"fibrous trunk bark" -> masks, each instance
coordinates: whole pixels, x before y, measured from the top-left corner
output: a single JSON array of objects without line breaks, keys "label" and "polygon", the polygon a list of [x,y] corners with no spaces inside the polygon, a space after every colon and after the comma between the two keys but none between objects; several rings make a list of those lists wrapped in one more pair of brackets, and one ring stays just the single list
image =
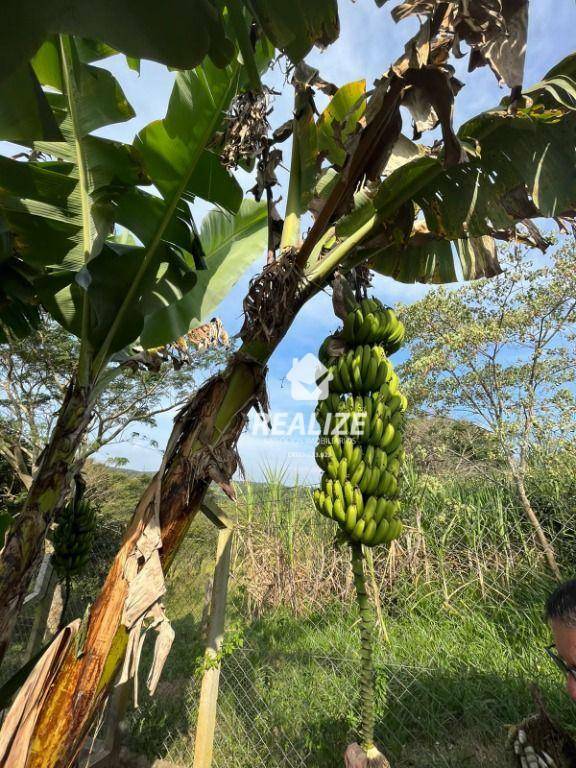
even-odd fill
[{"label": "fibrous trunk bark", "polygon": [[35,568],[42,554],[45,536],[57,510],[64,501],[70,488],[71,474],[70,470],[76,453],[90,421],[90,409],[88,392],[73,380],[69,386],[54,429],[40,460],[38,469],[31,486],[24,506],[9,532],[0,555],[0,663],[9,645],[17,618],[30,585]]},{"label": "fibrous trunk bark", "polygon": [[[237,466],[236,445],[253,404],[266,411],[265,378],[267,360],[289,327],[299,308],[315,289],[308,285],[303,290],[290,259],[285,258],[268,266],[253,284],[244,305],[246,318],[242,336],[247,340],[223,373],[210,379],[178,414],[160,470],[142,496],[100,594],[92,607],[80,632],[81,639],[70,644],[35,711],[33,725],[19,725],[8,734],[3,726],[0,735],[0,768],[24,765],[28,768],[63,768],[72,764],[121,667],[130,639],[125,607],[133,600],[129,565],[137,556],[155,518],[159,523],[161,541],[160,560],[164,573],[169,568],[211,481],[217,481],[226,491]],[[19,754],[23,761],[16,763],[11,755]]]}]

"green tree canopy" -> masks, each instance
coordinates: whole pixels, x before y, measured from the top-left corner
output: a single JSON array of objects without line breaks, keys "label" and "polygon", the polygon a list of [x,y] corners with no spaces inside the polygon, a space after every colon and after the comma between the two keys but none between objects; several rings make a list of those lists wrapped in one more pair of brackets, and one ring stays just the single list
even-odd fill
[{"label": "green tree canopy", "polygon": [[497,452],[507,463],[526,513],[535,527],[550,558],[551,554],[530,504],[525,485],[530,453],[541,444],[559,443],[574,439],[576,427],[576,397],[574,393],[576,321],[576,277],[574,244],[570,239],[565,245],[555,248],[545,266],[535,267],[521,247],[505,251],[504,272],[496,278],[476,281],[456,290],[437,289],[402,311],[409,339],[409,357],[400,371],[409,388],[411,400],[435,415],[467,418],[492,434]]}]

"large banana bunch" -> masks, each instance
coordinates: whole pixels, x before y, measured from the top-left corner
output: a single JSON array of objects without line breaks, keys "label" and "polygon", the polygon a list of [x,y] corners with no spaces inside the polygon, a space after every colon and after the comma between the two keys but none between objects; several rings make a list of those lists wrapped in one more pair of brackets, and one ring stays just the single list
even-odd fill
[{"label": "large banana bunch", "polygon": [[320,360],[329,369],[329,396],[319,404],[315,413],[321,429],[321,438],[316,450],[316,459],[323,472],[321,487],[314,492],[314,502],[320,512],[338,523],[346,538],[370,547],[391,541],[399,536],[402,526],[399,516],[400,506],[397,499],[399,475],[404,456],[403,439],[406,398],[399,390],[399,380],[387,356],[399,348],[404,338],[404,327],[393,311],[374,299],[365,299],[347,315],[340,336],[346,345],[336,346],[337,357],[334,353],[334,345],[322,344]]},{"label": "large banana bunch", "polygon": [[55,531],[53,541],[54,551],[52,557],[52,564],[58,576],[62,579],[77,575],[83,571],[90,557],[94,538],[96,524],[94,507],[86,501],[80,500],[74,504],[70,503],[63,508],[58,517],[58,525]]}]

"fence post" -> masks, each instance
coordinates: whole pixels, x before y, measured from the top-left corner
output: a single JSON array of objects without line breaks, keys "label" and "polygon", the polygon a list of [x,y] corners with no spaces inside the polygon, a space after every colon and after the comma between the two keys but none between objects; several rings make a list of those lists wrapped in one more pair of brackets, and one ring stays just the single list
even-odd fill
[{"label": "fence post", "polygon": [[210,614],[205,655],[205,668],[202,679],[196,728],[193,768],[211,768],[216,720],[220,670],[219,653],[221,649],[225,626],[225,614],[233,532],[231,523],[217,506],[211,502],[206,502],[201,509],[219,529],[213,581]]}]

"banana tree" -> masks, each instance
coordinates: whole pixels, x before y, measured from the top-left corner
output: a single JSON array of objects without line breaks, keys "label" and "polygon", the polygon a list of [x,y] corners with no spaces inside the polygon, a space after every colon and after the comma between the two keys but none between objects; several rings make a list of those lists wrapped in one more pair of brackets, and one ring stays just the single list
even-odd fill
[{"label": "banana tree", "polygon": [[[202,68],[178,75],[166,117],[143,128],[131,147],[91,135],[94,130],[134,115],[111,73],[86,63],[86,50],[92,58],[95,45],[63,36],[45,41],[31,63],[60,132],[60,141],[40,139],[29,142],[34,157],[28,163],[0,157],[0,206],[15,255],[6,261],[8,266],[21,262],[36,271],[32,286],[46,309],[66,329],[81,339],[78,365],[23,508],[7,538],[0,556],[0,655],[4,654],[47,530],[68,490],[74,456],[89,424],[95,398],[120,368],[109,364],[113,356],[139,339],[152,348],[175,340],[208,313],[248,265],[245,253],[228,255],[225,267],[214,248],[204,251],[187,203],[198,196],[222,207],[211,220],[217,228],[230,213],[240,241],[265,227],[265,209],[249,202],[242,206],[242,188],[221,164],[218,155],[207,148],[233,98],[243,86],[244,69],[238,60],[219,70],[208,60]],[[142,245],[122,245],[112,238],[116,224],[132,232]],[[142,190],[139,185],[154,183],[161,197]]]},{"label": "banana tree", "polygon": [[[336,0],[323,0],[314,13],[287,18],[282,4],[229,2],[227,12],[207,0],[198,0],[187,7],[182,18],[152,30],[154,10],[145,3],[135,20],[129,2],[114,8],[119,19],[112,30],[88,4],[77,6],[72,19],[66,7],[55,5],[35,15],[33,24],[17,29],[3,51],[3,63],[8,62],[9,75],[0,68],[0,95],[7,97],[0,110],[0,137],[28,145],[33,151],[27,164],[1,157],[0,270],[5,279],[0,294],[0,331],[23,336],[38,322],[34,301],[39,299],[63,327],[81,337],[80,361],[24,508],[0,556],[0,660],[5,651],[47,528],[67,492],[74,453],[86,430],[95,397],[118,370],[110,370],[109,359],[139,337],[141,343],[155,347],[177,338],[205,318],[259,251],[217,248],[227,259],[203,251],[187,204],[198,196],[236,213],[243,197],[239,185],[222,166],[216,148],[224,113],[248,85],[262,96],[260,71],[267,66],[274,48],[263,32],[256,42],[248,34],[254,15],[272,42],[294,58],[338,35]],[[90,63],[116,52],[111,42],[131,56],[145,55],[178,64],[199,60],[207,50],[209,55],[202,67],[178,75],[166,117],[144,128],[131,147],[92,136],[91,131],[134,114],[112,75]],[[261,207],[245,205],[231,228],[240,243],[264,226]],[[195,39],[175,40],[190,9],[207,14],[205,26],[193,24]],[[120,245],[109,236],[117,223],[134,234],[141,246]],[[47,39],[38,47],[39,40],[55,29],[100,35],[98,41],[61,34]],[[30,46],[37,52],[23,70],[17,61]],[[11,5],[8,10],[13,21],[27,6]],[[153,182],[161,197],[142,191],[139,187]],[[229,226],[215,216],[210,219],[215,229]],[[169,7],[175,14],[181,4],[176,0]],[[138,60],[128,59],[130,66],[138,67]]]},{"label": "banana tree", "polygon": [[[369,98],[353,99],[343,113],[336,103],[315,122],[311,105],[318,76],[301,68],[295,79],[298,108],[294,115],[291,172],[282,249],[253,282],[244,303],[245,320],[241,335],[243,344],[225,371],[207,382],[178,415],[159,471],[141,498],[99,597],[82,621],[71,624],[41,661],[15,701],[0,734],[0,765],[10,765],[10,753],[21,755],[27,766],[68,766],[73,761],[119,670],[124,677],[134,674],[140,633],[149,619],[168,636],[160,602],[164,589],[163,574],[169,567],[211,481],[227,489],[238,462],[236,444],[252,405],[266,409],[265,378],[267,360],[284,336],[302,305],[331,280],[336,270],[347,272],[365,265],[403,281],[443,282],[460,274],[465,280],[497,273],[499,267],[493,238],[534,238],[533,217],[569,217],[576,204],[575,158],[576,90],[574,57],[562,62],[539,85],[524,92],[514,82],[512,98],[454,131],[450,118],[456,87],[445,64],[458,34],[464,37],[471,14],[460,13],[460,3],[403,3],[426,15],[418,35],[407,45],[406,53],[383,77]],[[401,135],[400,106],[410,107],[421,130],[441,124],[444,141],[441,151],[414,144]],[[468,41],[495,68],[486,48],[500,33],[485,27],[484,34]],[[297,234],[304,210],[312,210],[316,220],[302,243]],[[315,189],[306,189],[301,181],[315,168]],[[542,178],[549,180],[554,193],[542,192]],[[187,128],[174,122],[174,136]],[[345,95],[338,91],[333,98],[346,103]],[[518,41],[507,35],[510,46]]]}]

